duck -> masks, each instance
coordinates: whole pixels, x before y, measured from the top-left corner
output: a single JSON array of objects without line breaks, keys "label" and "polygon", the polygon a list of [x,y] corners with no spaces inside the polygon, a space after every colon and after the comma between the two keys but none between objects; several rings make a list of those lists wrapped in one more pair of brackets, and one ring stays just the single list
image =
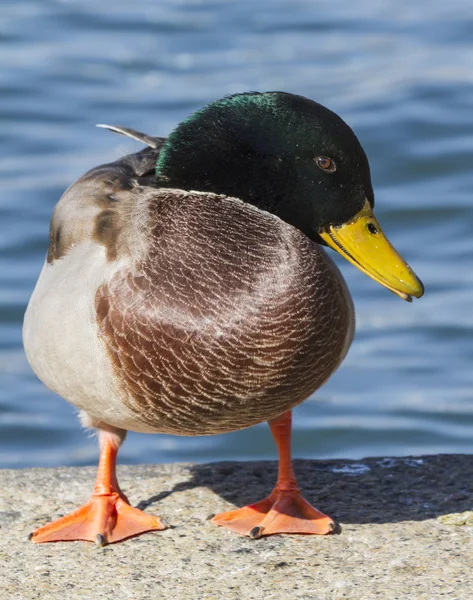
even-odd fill
[{"label": "duck", "polygon": [[424,294],[423,283],[387,239],[374,213],[374,197],[368,159],[355,133],[336,113],[308,98],[283,91],[240,93],[211,102],[182,121],[167,138],[150,136],[126,127],[102,126],[143,143],[142,150],[90,170],[67,189],[55,207],[51,221],[48,254],[25,314],[23,333],[26,356],[35,374],[46,386],[79,409],[82,425],[96,430],[100,451],[96,480],[90,499],[74,512],[39,528],[30,535],[34,543],[83,540],[105,545],[167,527],[162,519],[131,506],[116,477],[117,453],[128,431],[185,436],[221,434],[268,422],[279,456],[277,481],[271,494],[259,502],[214,515],[212,523],[253,539],[275,534],[329,534],[338,527],[333,519],[311,505],[300,493],[291,458],[292,409],[316,392],[340,366],[353,340],[355,324],[352,298],[342,276],[326,249],[333,249],[367,275],[407,302]]}]

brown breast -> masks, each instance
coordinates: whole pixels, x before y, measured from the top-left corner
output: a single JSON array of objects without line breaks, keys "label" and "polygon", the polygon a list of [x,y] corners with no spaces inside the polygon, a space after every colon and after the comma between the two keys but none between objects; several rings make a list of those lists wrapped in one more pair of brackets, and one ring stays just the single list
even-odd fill
[{"label": "brown breast", "polygon": [[184,435],[215,434],[244,428],[274,417],[303,401],[327,379],[338,366],[351,341],[353,323],[351,300],[339,272],[320,247],[297,230],[273,216],[238,201],[225,197],[158,189],[148,204],[140,233],[147,241],[148,251],[133,271],[121,272],[96,292],[97,320],[117,377],[123,389],[123,401],[156,431]]}]

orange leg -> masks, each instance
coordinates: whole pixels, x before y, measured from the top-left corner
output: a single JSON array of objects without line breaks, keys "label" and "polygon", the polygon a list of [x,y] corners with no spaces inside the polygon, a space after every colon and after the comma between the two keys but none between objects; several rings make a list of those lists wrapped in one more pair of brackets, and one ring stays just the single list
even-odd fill
[{"label": "orange leg", "polygon": [[291,410],[268,423],[278,448],[279,456],[279,465],[277,483],[271,494],[260,502],[235,510],[216,515],[212,520],[215,524],[226,527],[235,532],[255,538],[267,535],[284,533],[295,534],[317,534],[322,535],[334,531],[336,526],[333,520],[310,505],[302,496],[298,488],[292,464],[290,445],[291,441],[291,427],[292,421]]},{"label": "orange leg", "polygon": [[100,444],[100,456],[95,486],[88,502],[75,511],[57,520],[38,529],[30,535],[30,539],[36,543],[82,540],[95,542],[100,545],[116,542],[152,530],[161,530],[166,528],[158,518],[130,506],[129,502],[119,487],[116,476],[116,459],[119,447],[123,438],[114,432],[101,430],[99,434]]}]

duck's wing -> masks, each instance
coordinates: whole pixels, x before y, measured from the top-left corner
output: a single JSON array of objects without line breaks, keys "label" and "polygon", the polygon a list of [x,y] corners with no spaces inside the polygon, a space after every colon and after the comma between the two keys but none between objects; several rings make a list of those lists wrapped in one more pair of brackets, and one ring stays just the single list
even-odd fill
[{"label": "duck's wing", "polygon": [[136,153],[124,156],[113,162],[97,166],[83,175],[65,191],[54,211],[50,228],[50,245],[48,255],[48,262],[52,262],[68,253],[80,243],[93,240],[106,246],[108,254],[113,255],[117,247],[117,241],[133,207],[143,198],[144,190],[149,189],[153,191],[155,187],[155,173],[156,163],[166,138],[153,137],[127,128],[115,126],[106,126],[107,129],[120,133],[146,144],[144,149]]}]

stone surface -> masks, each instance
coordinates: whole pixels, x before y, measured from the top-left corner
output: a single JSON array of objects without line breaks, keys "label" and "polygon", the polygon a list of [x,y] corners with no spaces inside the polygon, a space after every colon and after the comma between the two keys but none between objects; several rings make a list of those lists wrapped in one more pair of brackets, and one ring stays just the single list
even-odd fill
[{"label": "stone surface", "polygon": [[342,524],[342,534],[323,537],[279,536],[250,540],[213,525],[206,519],[213,513],[263,498],[270,491],[276,475],[276,463],[220,463],[200,465],[120,466],[118,480],[132,503],[165,519],[174,527],[101,548],[86,541],[36,545],[26,540],[31,530],[75,508],[89,497],[95,474],[94,468],[0,470],[0,598],[12,600],[98,599],[129,600],[153,599],[228,600],[252,599],[363,600],[425,600],[470,600],[472,596],[473,519],[468,511],[473,507],[473,457],[455,455],[396,459],[369,459],[361,461],[296,461],[296,469],[305,497]]}]

